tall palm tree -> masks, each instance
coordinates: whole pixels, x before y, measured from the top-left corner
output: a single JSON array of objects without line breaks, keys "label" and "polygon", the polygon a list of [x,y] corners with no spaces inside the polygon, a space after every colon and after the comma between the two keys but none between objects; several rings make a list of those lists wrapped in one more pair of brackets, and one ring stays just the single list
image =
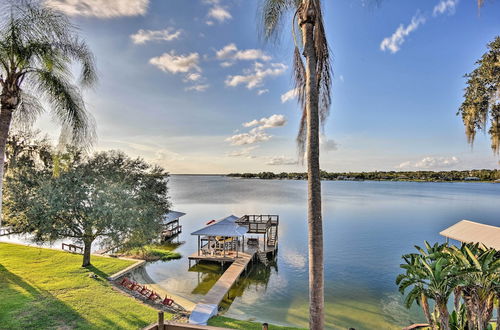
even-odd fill
[{"label": "tall palm tree", "polygon": [[[282,24],[284,15],[289,12],[293,12],[293,19],[292,24],[295,43],[294,54],[294,71],[295,85],[302,114],[297,140],[301,157],[305,154],[307,164],[308,182],[308,235],[309,257],[309,296],[310,316],[309,321],[311,329],[324,329],[324,281],[323,236],[321,201],[321,189],[319,155],[319,138],[321,122],[326,119],[330,107],[331,67],[329,49],[324,26],[321,4],[321,0],[265,0],[262,10],[264,37],[269,39],[278,34]],[[296,34],[296,30],[301,32]]]},{"label": "tall palm tree", "polygon": [[[34,1],[12,1],[9,5],[3,8],[0,27],[0,178],[3,178],[5,150],[11,124],[14,119],[25,123],[33,121],[43,110],[41,99],[49,104],[52,113],[62,124],[71,135],[73,142],[91,141],[94,133],[91,118],[86,111],[79,87],[72,83],[71,65],[75,62],[80,63],[82,68],[80,79],[81,85],[87,87],[93,85],[97,79],[93,56],[85,42],[81,41],[76,34],[76,29],[64,15]],[[3,180],[0,179],[0,227],[1,225],[1,208]]]}]

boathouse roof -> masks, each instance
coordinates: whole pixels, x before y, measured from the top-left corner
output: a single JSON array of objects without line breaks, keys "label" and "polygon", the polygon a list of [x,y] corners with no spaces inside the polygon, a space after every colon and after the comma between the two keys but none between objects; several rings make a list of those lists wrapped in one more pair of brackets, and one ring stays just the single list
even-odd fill
[{"label": "boathouse roof", "polygon": [[500,227],[483,224],[467,220],[463,220],[440,232],[440,235],[455,240],[466,243],[481,243],[488,247],[493,248],[500,251]]},{"label": "boathouse roof", "polygon": [[214,236],[235,237],[242,236],[248,232],[248,228],[245,226],[241,226],[235,222],[240,218],[232,215],[225,218],[223,218],[203,228],[191,233],[191,235],[206,236]]},{"label": "boathouse roof", "polygon": [[164,215],[163,220],[166,223],[170,222],[174,220],[178,219],[183,216],[187,214],[186,213],[175,211],[171,211]]}]

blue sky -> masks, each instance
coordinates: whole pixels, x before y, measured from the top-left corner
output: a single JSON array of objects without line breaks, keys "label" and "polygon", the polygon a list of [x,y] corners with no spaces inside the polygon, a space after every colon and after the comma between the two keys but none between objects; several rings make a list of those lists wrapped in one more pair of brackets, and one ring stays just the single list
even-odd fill
[{"label": "blue sky", "polygon": [[[98,136],[97,150],[118,149],[160,164],[172,173],[223,173],[249,171],[304,171],[305,167],[298,162],[295,140],[300,114],[292,93],[291,64],[292,41],[287,20],[280,41],[266,44],[259,36],[258,0],[46,0],[47,4],[59,8],[72,17],[95,54],[100,75],[99,86],[85,94],[88,108],[96,119]],[[328,39],[332,50],[335,78],[333,84],[333,102],[322,140],[321,167],[330,171],[498,168],[498,159],[491,153],[488,137],[479,134],[473,149],[466,143],[461,120],[455,114],[462,100],[465,73],[473,70],[475,61],[485,52],[487,43],[500,33],[500,1],[488,1],[479,14],[475,0],[385,0],[378,6],[367,4],[368,0],[323,0]],[[37,125],[57,136],[57,127],[50,123],[49,117],[42,117]]]}]

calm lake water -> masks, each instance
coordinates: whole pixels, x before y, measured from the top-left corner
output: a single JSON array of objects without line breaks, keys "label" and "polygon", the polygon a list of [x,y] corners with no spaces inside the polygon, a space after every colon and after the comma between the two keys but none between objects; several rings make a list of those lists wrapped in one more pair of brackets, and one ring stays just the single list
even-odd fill
[{"label": "calm lake water", "polygon": [[[322,182],[324,222],[326,324],[329,329],[395,329],[424,319],[417,308],[407,312],[393,279],[399,274],[400,255],[413,251],[413,245],[445,240],[437,234],[443,229],[462,219],[468,219],[494,225],[500,225],[499,207],[500,184],[478,183],[349,182]],[[177,249],[185,257],[176,261],[152,263],[147,266],[148,275],[168,290],[197,302],[217,280],[222,271],[217,265],[203,265],[189,271],[187,256],[197,250],[197,239],[189,234],[209,221],[233,214],[239,216],[246,214],[280,214],[279,250],[275,265],[268,267],[257,267],[234,287],[223,307],[226,316],[292,326],[307,327],[308,303],[306,194],[306,181],[272,181],[211,176],[172,176],[170,183],[173,209],[187,213],[181,220],[184,229],[178,240],[186,242]]]}]

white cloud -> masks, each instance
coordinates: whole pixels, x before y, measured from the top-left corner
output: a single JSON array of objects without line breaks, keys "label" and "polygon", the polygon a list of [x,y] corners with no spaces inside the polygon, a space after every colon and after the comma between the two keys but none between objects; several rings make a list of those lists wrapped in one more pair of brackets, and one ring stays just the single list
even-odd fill
[{"label": "white cloud", "polygon": [[227,154],[227,156],[232,157],[243,157],[251,159],[256,158],[256,156],[251,155],[251,152],[257,148],[259,146],[252,146],[250,147],[244,148],[239,150],[233,151]]},{"label": "white cloud", "polygon": [[149,4],[149,0],[44,0],[45,5],[56,9],[70,16],[82,16],[104,18],[109,18],[125,16],[137,16],[146,14],[147,9]]},{"label": "white cloud", "polygon": [[176,30],[170,27],[163,30],[147,30],[141,29],[137,32],[130,36],[134,44],[143,44],[149,41],[171,41],[179,38],[181,34],[181,30]]},{"label": "white cloud", "polygon": [[276,166],[281,165],[294,165],[298,164],[298,161],[295,159],[283,156],[278,156],[274,157],[271,157],[267,163],[265,164],[268,165]]},{"label": "white cloud", "polygon": [[392,53],[395,53],[399,51],[401,46],[404,42],[406,37],[411,33],[417,29],[420,25],[425,23],[425,18],[417,13],[412,19],[410,24],[405,27],[402,23],[391,36],[386,38],[381,42],[380,47],[382,51],[388,50]]},{"label": "white cloud", "polygon": [[260,95],[258,96],[265,94],[269,92],[269,89],[262,89],[257,91],[257,95]]},{"label": "white cloud", "polygon": [[176,55],[174,51],[169,52],[171,53],[165,53],[158,57],[151,58],[149,62],[165,72],[175,73],[185,73],[191,71],[196,71],[201,72],[201,69],[198,64],[199,62],[199,53],[192,53],[185,55]]},{"label": "white cloud", "polygon": [[237,134],[230,137],[225,140],[226,141],[231,143],[231,145],[247,145],[270,140],[273,137],[264,131],[257,128],[253,128],[250,132],[246,133]]},{"label": "white cloud", "polygon": [[442,0],[434,7],[433,11],[433,15],[436,16],[441,15],[445,13],[447,13],[451,15],[455,13],[455,9],[457,4],[458,4],[459,0]]},{"label": "white cloud", "polygon": [[[227,20],[232,19],[232,16],[228,10],[220,6],[216,5],[210,9],[208,13],[208,17],[216,20],[221,23],[222,23]],[[213,23],[210,19],[207,23],[208,25],[212,25]],[[212,24],[209,24],[210,21]]]},{"label": "white cloud", "polygon": [[329,139],[325,136],[327,135],[321,134],[320,137],[320,145],[323,149],[325,151],[334,151],[338,149],[338,143],[331,139]]},{"label": "white cloud", "polygon": [[286,72],[287,66],[282,63],[272,63],[268,65],[258,62],[256,62],[252,70],[246,70],[243,75],[228,76],[225,82],[227,86],[235,87],[241,84],[245,84],[248,89],[252,89],[263,85],[264,81],[267,77],[277,76],[281,75]]},{"label": "white cloud", "polygon": [[209,84],[198,84],[196,85],[190,86],[185,88],[186,91],[195,91],[202,92],[207,90],[210,86]]},{"label": "white cloud", "polygon": [[263,129],[270,128],[280,127],[285,125],[287,121],[284,115],[281,115],[275,114],[267,118],[262,118],[259,120],[255,120],[241,124],[245,127],[249,127],[258,126],[259,129]]},{"label": "white cloud", "polygon": [[285,103],[291,100],[296,98],[298,95],[298,90],[295,88],[294,88],[281,95],[281,102],[284,103]]},{"label": "white cloud", "polygon": [[190,73],[186,75],[185,79],[186,83],[188,81],[197,81],[201,79],[202,77],[202,75],[198,73]]},{"label": "white cloud", "polygon": [[412,169],[433,170],[437,170],[452,167],[461,163],[461,162],[456,156],[448,157],[439,157],[427,156],[415,162],[410,161],[406,161],[399,164],[396,168],[403,169]]},{"label": "white cloud", "polygon": [[220,60],[224,60],[224,62],[220,65],[225,66],[230,66],[234,61],[241,60],[257,60],[268,61],[272,59],[272,57],[265,54],[262,50],[258,49],[254,49],[238,50],[237,46],[232,42],[216,52],[216,58]]}]

